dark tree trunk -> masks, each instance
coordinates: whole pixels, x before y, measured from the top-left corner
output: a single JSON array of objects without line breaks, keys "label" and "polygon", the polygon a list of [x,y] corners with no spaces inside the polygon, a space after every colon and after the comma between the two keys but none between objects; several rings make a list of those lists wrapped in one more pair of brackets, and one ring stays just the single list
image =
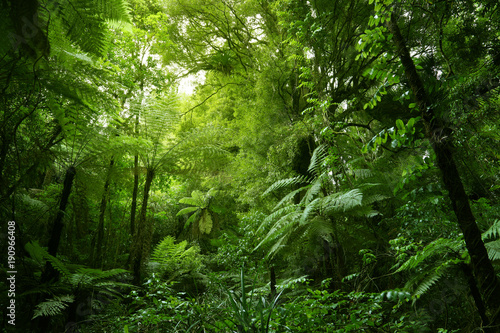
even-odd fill
[{"label": "dark tree trunk", "polygon": [[105,214],[107,206],[109,194],[110,180],[111,173],[114,163],[114,158],[112,157],[110,161],[109,168],[107,173],[102,196],[99,208],[99,220],[97,228],[97,234],[92,242],[94,243],[93,250],[92,267],[102,267],[102,251],[104,235],[104,228]]},{"label": "dark tree trunk", "polygon": [[137,285],[140,284],[144,261],[149,253],[149,249],[151,240],[152,226],[147,220],[147,208],[150,190],[154,175],[154,170],[148,167],[147,172],[146,179],[144,188],[143,199],[138,222],[132,245],[131,254],[131,262],[134,278],[133,283]]},{"label": "dark tree trunk", "polygon": [[270,269],[270,286],[271,293],[270,295],[273,300],[276,295],[276,281],[275,266],[271,264]]},{"label": "dark tree trunk", "polygon": [[[74,178],[76,174],[76,169],[72,166],[67,169],[65,176],[63,188],[60,201],[59,209],[55,218],[51,235],[48,246],[48,253],[53,256],[56,256],[59,245],[63,227],[64,225],[63,220],[69,197],[70,196]],[[53,268],[51,264],[47,261],[44,272],[41,277],[41,283],[43,284],[58,279],[58,272]],[[47,332],[49,324],[50,317],[40,317],[38,324],[38,328],[40,332]],[[40,303],[43,299],[39,299]]]},{"label": "dark tree trunk", "polygon": [[[422,81],[416,69],[394,15],[393,15],[387,25],[393,36],[393,41],[395,45],[407,79],[423,117],[427,134],[437,157],[438,166],[442,174],[442,178],[458,222],[460,228],[463,234],[467,249],[470,255],[473,273],[478,287],[488,312],[490,323],[495,326],[500,327],[500,286],[492,264],[489,259],[487,251],[481,238],[481,234],[471,210],[470,204],[453,157],[452,149],[451,134],[437,116],[432,108],[433,102],[428,97]],[[496,328],[488,331],[495,332],[500,330]]]},{"label": "dark tree trunk", "polygon": [[56,256],[59,245],[63,227],[64,225],[63,220],[65,212],[69,197],[71,193],[74,178],[76,174],[76,169],[71,165],[67,170],[65,175],[62,193],[61,196],[59,208],[55,218],[51,235],[48,245],[48,253],[53,256]]}]

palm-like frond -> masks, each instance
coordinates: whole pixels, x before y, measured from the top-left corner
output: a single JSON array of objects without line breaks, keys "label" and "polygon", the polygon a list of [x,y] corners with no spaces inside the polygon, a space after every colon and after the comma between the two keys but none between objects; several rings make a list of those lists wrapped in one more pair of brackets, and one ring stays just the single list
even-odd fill
[{"label": "palm-like frond", "polygon": [[308,168],[308,172],[312,174],[316,177],[319,177],[322,171],[323,164],[325,160],[325,159],[328,155],[327,147],[325,145],[321,145],[315,149],[311,158],[311,160]]},{"label": "palm-like frond", "polygon": [[344,213],[354,209],[362,205],[363,197],[363,193],[358,189],[354,189],[343,193],[335,193],[326,197],[325,198],[322,203],[322,208],[327,214]]},{"label": "palm-like frond", "polygon": [[490,260],[500,260],[500,239],[496,240],[485,243],[485,246],[488,252],[488,257],[489,255]]},{"label": "palm-like frond", "polygon": [[[283,197],[274,208],[273,212],[266,217],[258,230],[268,229],[267,233],[259,244],[256,249],[266,244],[271,244],[267,256],[272,256],[285,247],[295,242],[301,242],[306,238],[310,240],[310,236],[319,237],[331,241],[330,235],[336,233],[333,224],[334,217],[343,216],[372,216],[378,213],[371,208],[371,204],[387,197],[375,193],[366,198],[361,187],[336,193],[326,194],[327,189],[331,186],[329,179],[330,172],[325,166],[324,160],[328,155],[326,146],[319,146],[314,152],[309,167],[309,173],[313,174],[314,178],[302,175],[277,181],[266,190],[263,195],[287,187],[300,185],[300,188],[292,190]],[[292,200],[299,193],[304,193],[300,201],[297,205]],[[364,189],[373,189],[377,184],[365,184]]]},{"label": "palm-like frond", "polygon": [[264,196],[270,193],[279,189],[280,189],[294,185],[300,185],[305,183],[309,183],[311,180],[308,176],[300,175],[295,177],[280,180],[272,184],[262,195],[263,196]]},{"label": "palm-like frond", "polygon": [[500,220],[498,219],[496,220],[495,220],[492,226],[486,231],[482,234],[482,237],[483,241],[489,240],[491,239],[500,237]]},{"label": "palm-like frond", "polygon": [[463,242],[461,239],[455,240],[447,239],[443,238],[439,238],[426,246],[420,251],[418,253],[411,257],[394,272],[400,272],[408,270],[412,270],[416,268],[423,262],[427,259],[434,256],[442,256],[450,252],[456,252],[463,247]]},{"label": "palm-like frond", "polygon": [[61,3],[59,9],[64,29],[62,32],[75,44],[79,46],[84,52],[99,55],[103,54],[109,42],[107,39],[108,25],[108,21],[129,23],[130,19],[129,10],[124,0],[111,0],[107,1],[101,0],[75,0]]},{"label": "palm-like frond", "polygon": [[33,315],[32,319],[42,316],[55,316],[61,314],[74,300],[74,295],[62,295],[60,296],[56,296],[41,303],[37,305]]}]

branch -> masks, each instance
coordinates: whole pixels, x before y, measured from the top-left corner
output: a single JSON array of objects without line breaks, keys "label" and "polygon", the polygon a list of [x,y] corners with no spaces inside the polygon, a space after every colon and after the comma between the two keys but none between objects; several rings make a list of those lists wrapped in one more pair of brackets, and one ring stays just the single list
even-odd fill
[{"label": "branch", "polygon": [[209,99],[213,96],[215,95],[221,90],[227,86],[232,84],[235,85],[241,85],[238,83],[230,82],[220,87],[213,93],[206,98],[201,102],[195,106],[191,108],[187,111],[185,113],[181,114],[181,117],[184,116],[198,107],[202,105]]}]

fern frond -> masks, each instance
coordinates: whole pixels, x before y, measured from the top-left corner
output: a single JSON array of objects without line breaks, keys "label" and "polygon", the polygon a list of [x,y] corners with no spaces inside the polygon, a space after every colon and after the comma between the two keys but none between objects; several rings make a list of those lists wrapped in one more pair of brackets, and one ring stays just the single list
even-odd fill
[{"label": "fern frond", "polygon": [[327,147],[324,145],[319,145],[314,151],[308,168],[308,172],[316,176],[317,177],[322,173],[321,170],[323,166],[323,164],[325,160],[328,155]]},{"label": "fern frond", "polygon": [[61,296],[56,296],[41,303],[37,305],[33,315],[32,319],[42,316],[55,316],[61,314],[69,305],[71,303],[75,300],[73,295],[63,295]]},{"label": "fern frond", "polygon": [[355,178],[359,180],[369,178],[373,176],[374,174],[372,170],[370,169],[354,169],[353,172]]},{"label": "fern frond", "polygon": [[487,250],[490,260],[499,260],[500,258],[500,239],[498,240],[485,243],[485,246]]},{"label": "fern frond", "polygon": [[270,223],[275,223],[277,219],[281,216],[290,214],[290,213],[301,209],[302,208],[298,205],[292,204],[289,205],[281,208],[275,211],[266,217],[262,223],[257,230],[257,232],[258,232],[267,227]]},{"label": "fern frond", "polygon": [[482,237],[483,241],[489,240],[491,239],[500,237],[500,220],[496,219],[498,220],[495,220],[492,226],[486,231],[482,234]]},{"label": "fern frond", "polygon": [[292,191],[283,197],[273,209],[274,210],[275,210],[282,206],[283,204],[291,202],[294,197],[299,193],[306,190],[311,186],[309,185],[308,185]]},{"label": "fern frond", "polygon": [[363,193],[358,189],[354,189],[347,192],[341,193],[335,193],[324,198],[322,202],[322,209],[328,214],[333,214],[341,212],[346,212],[355,208],[361,206],[363,198]]},{"label": "fern frond", "polygon": [[419,297],[424,294],[434,285],[440,280],[446,271],[443,269],[437,269],[432,271],[432,273],[427,276],[418,286],[415,290],[413,294],[414,297]]},{"label": "fern frond", "polygon": [[107,1],[101,0],[75,0],[70,2],[60,3],[60,8],[62,20],[66,35],[72,42],[76,44],[85,52],[92,54],[99,55],[103,54],[107,46],[108,21],[130,23],[130,15],[126,3],[122,0],[111,0]]},{"label": "fern frond", "polygon": [[322,199],[321,198],[317,198],[311,202],[306,206],[301,215],[300,220],[300,224],[304,224],[308,221],[310,214],[311,214],[317,210],[318,206],[322,205],[321,204]]},{"label": "fern frond", "polygon": [[282,188],[294,185],[299,185],[310,182],[310,178],[308,176],[300,175],[298,176],[286,179],[280,180],[272,184],[262,195],[263,196],[264,196],[272,192]]},{"label": "fern frond", "polygon": [[416,254],[410,258],[394,272],[401,272],[406,270],[410,270],[414,269],[424,261],[429,258],[437,255],[442,256],[452,251],[456,251],[463,246],[463,241],[459,239],[460,240],[454,240],[442,238],[439,238],[426,246],[420,251]]},{"label": "fern frond", "polygon": [[310,186],[303,199],[304,204],[307,205],[317,196],[321,189],[323,185],[323,179],[325,175],[324,173],[321,178],[321,176],[313,180]]}]

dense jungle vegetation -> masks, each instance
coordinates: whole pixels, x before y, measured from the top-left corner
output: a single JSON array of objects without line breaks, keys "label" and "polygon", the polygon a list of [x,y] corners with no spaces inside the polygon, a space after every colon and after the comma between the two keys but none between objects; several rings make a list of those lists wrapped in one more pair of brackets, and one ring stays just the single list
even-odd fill
[{"label": "dense jungle vegetation", "polygon": [[0,149],[1,292],[2,332],[305,332],[500,332],[500,5],[497,0],[1,0],[0,7]]}]

